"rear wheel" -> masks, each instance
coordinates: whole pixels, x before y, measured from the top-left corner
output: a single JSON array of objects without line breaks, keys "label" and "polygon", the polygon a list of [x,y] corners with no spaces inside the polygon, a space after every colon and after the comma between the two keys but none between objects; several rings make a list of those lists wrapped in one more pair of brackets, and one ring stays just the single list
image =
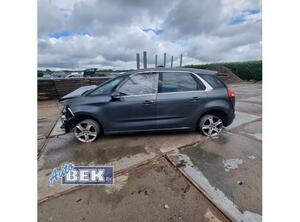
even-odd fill
[{"label": "rear wheel", "polygon": [[199,125],[200,130],[202,131],[204,135],[214,137],[214,136],[218,136],[221,132],[223,128],[223,122],[221,118],[217,116],[209,114],[208,115],[204,115],[201,119]]},{"label": "rear wheel", "polygon": [[87,119],[80,122],[75,126],[74,130],[74,134],[77,139],[81,142],[87,143],[92,142],[97,138],[100,132],[100,128],[98,123],[95,121],[91,119]]}]

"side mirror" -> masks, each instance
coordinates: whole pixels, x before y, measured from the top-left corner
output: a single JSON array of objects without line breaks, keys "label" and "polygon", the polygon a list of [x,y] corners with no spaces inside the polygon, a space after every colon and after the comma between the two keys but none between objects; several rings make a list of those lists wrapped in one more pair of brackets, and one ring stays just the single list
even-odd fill
[{"label": "side mirror", "polygon": [[122,96],[120,92],[113,92],[111,95],[111,97],[113,101],[121,99],[121,95]]}]

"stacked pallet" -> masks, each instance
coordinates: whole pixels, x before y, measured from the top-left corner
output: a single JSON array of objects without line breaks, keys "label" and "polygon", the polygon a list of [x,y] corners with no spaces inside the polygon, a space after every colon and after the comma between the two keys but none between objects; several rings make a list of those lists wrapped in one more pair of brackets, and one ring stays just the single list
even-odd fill
[{"label": "stacked pallet", "polygon": [[55,86],[55,82],[52,80],[38,80],[38,99],[54,99],[58,98],[58,97]]},{"label": "stacked pallet", "polygon": [[222,80],[226,83],[228,84],[233,83],[239,83],[243,81],[228,68],[224,66],[218,65],[213,65],[207,68],[207,69],[219,72],[216,75]]},{"label": "stacked pallet", "polygon": [[61,79],[39,79],[38,82],[38,98],[39,100],[48,99],[56,99],[60,98],[69,93],[83,86],[92,85],[98,85],[110,79],[109,77],[92,77],[88,78],[83,78]]}]

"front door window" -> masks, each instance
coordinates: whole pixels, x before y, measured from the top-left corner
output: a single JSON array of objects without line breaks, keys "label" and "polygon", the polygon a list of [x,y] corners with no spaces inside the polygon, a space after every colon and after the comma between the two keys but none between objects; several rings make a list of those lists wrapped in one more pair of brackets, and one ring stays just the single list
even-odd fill
[{"label": "front door window", "polygon": [[157,92],[158,73],[146,73],[144,74],[136,74],[132,76],[120,87],[118,91],[126,95],[135,95],[152,94],[156,94]]}]

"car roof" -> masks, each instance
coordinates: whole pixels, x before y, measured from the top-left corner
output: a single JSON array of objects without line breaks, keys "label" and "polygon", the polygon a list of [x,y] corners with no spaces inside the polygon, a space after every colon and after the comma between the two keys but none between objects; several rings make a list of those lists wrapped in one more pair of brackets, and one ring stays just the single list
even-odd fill
[{"label": "car roof", "polygon": [[198,74],[204,74],[213,75],[217,74],[217,71],[206,70],[204,69],[186,68],[169,68],[160,67],[156,68],[151,68],[128,71],[126,74],[121,74],[124,75],[128,75],[140,72],[161,72],[168,71],[168,72],[172,71],[176,72],[177,71],[181,71],[192,72]]}]

